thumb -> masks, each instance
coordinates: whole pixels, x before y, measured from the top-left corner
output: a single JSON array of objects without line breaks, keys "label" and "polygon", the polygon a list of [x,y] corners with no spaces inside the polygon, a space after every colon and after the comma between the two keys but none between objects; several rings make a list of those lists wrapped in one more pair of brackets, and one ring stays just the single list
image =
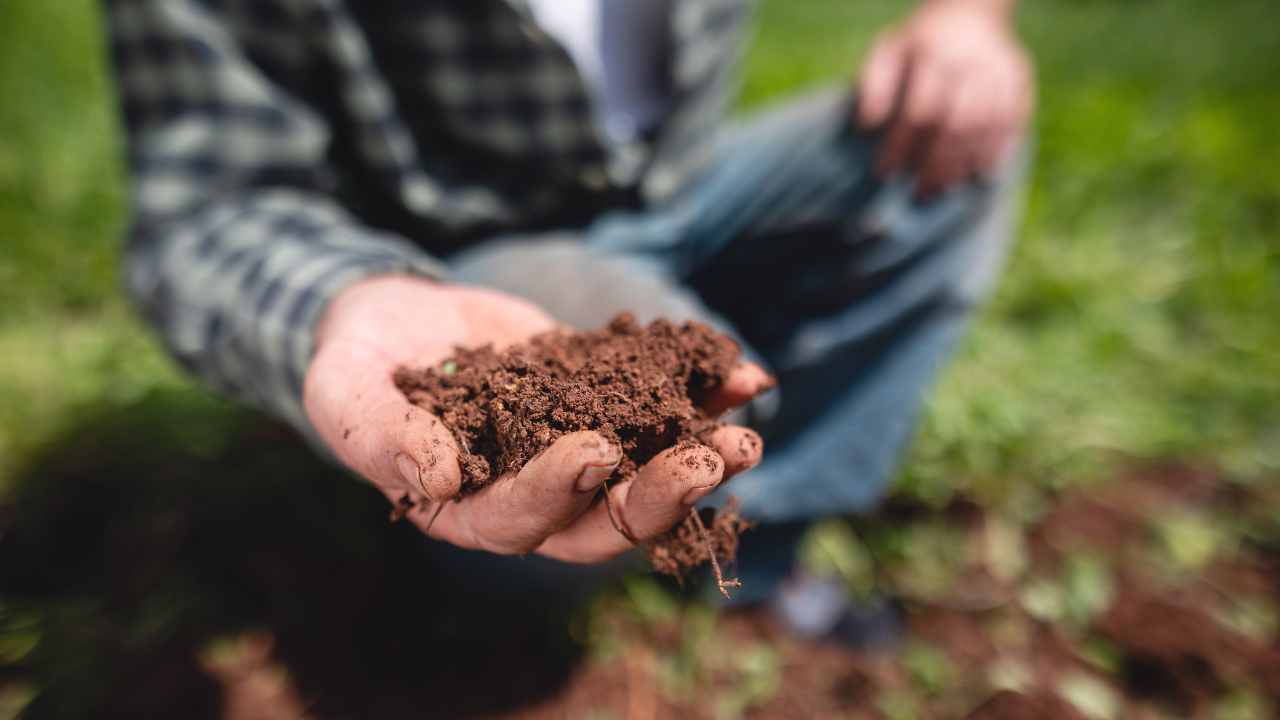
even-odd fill
[{"label": "thumb", "polygon": [[889,120],[897,100],[905,67],[905,53],[902,43],[893,36],[882,36],[874,45],[861,71],[858,107],[858,123],[866,129],[878,128]]},{"label": "thumb", "polygon": [[326,343],[317,353],[308,370],[304,385],[304,405],[309,418],[323,440],[346,466],[363,476],[393,498],[404,492],[436,502],[452,499],[460,491],[461,481],[457,447],[453,436],[437,417],[409,403],[392,381],[392,363],[366,347],[352,343]]}]

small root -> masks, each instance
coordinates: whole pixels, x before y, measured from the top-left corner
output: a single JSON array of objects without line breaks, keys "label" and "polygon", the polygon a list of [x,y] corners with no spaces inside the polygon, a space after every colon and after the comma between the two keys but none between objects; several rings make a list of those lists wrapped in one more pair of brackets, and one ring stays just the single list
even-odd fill
[{"label": "small root", "polygon": [[389,522],[394,524],[404,518],[415,506],[407,492],[394,503],[389,515]]},{"label": "small root", "polygon": [[440,501],[437,506],[426,526],[423,530],[423,534],[429,534],[430,530],[441,513],[447,501]]},{"label": "small root", "polygon": [[728,588],[741,588],[741,581],[736,578],[726,580],[724,576],[716,554],[714,545],[706,528],[696,508],[690,508],[690,517],[697,530],[711,563],[718,590],[727,599],[732,599]]}]

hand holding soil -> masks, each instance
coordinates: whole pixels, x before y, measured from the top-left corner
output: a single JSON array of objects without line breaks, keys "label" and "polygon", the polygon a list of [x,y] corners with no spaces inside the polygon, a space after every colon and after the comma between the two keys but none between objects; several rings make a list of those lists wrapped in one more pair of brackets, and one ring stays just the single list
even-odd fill
[{"label": "hand holding soil", "polygon": [[[538,369],[521,368],[502,350],[558,328],[552,318],[526,302],[499,292],[386,275],[356,284],[333,300],[319,327],[317,352],[307,375],[304,393],[307,414],[325,442],[345,464],[374,483],[414,523],[432,536],[460,546],[505,554],[538,553],[573,562],[601,562],[665,534],[684,519],[671,538],[700,529],[718,547],[736,538],[736,519],[705,529],[689,509],[726,479],[758,463],[763,445],[750,429],[714,423],[714,416],[771,386],[773,380],[756,365],[738,363],[736,346],[706,328],[695,326],[703,344],[693,367],[681,365],[669,388],[627,388],[628,382],[643,379],[644,374],[594,365],[582,376],[585,342],[607,351],[614,331],[546,334],[517,354],[537,356]],[[484,377],[507,378],[482,388],[490,405],[525,398],[514,418],[528,418],[540,408],[550,422],[498,443],[495,435],[477,442],[489,418],[468,417],[466,381]],[[681,363],[679,328],[667,322],[657,344],[645,348],[649,356]],[[594,373],[594,382],[618,381],[613,401],[572,395],[573,386]],[[663,412],[660,431],[618,427],[623,414]],[[551,344],[554,337],[579,338],[577,346]],[[529,397],[529,386],[557,394]],[[675,570],[681,560],[668,556],[665,569]],[[513,420],[498,413],[494,416],[514,431]],[[606,503],[600,496],[606,482],[611,485]],[[656,567],[664,569],[663,557],[654,557]],[[634,365],[638,356],[617,359]]]}]

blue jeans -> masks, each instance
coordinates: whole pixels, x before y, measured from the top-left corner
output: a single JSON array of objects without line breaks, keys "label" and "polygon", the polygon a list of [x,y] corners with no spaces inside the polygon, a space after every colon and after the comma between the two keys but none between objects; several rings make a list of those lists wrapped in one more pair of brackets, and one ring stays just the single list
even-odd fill
[{"label": "blue jeans", "polygon": [[851,127],[853,100],[848,93],[825,92],[792,101],[727,128],[718,140],[712,165],[664,206],[606,214],[585,229],[496,239],[454,259],[458,279],[527,297],[569,325],[599,326],[620,310],[630,310],[643,320],[658,316],[703,319],[737,336],[752,357],[776,374],[780,387],[750,404],[744,419],[763,434],[767,450],[762,465],[730,482],[725,490],[740,498],[745,516],[777,528],[796,528],[815,518],[867,510],[882,496],[910,436],[927,389],[995,279],[1011,237],[1021,163],[1012,163],[992,181],[966,184],[928,202],[915,202],[909,177],[883,183],[871,173],[878,140]]}]

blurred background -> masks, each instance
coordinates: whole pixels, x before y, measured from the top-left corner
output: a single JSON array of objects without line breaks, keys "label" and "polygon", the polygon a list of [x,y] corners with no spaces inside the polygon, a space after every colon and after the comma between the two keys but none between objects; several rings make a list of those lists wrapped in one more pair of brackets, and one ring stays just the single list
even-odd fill
[{"label": "blurred background", "polygon": [[[947,718],[951,717],[1270,718],[1280,711],[1280,374],[1280,146],[1280,43],[1274,0],[1040,0],[1024,3],[1018,22],[1037,63],[1040,89],[1034,178],[1020,243],[997,296],[935,395],[892,499],[876,515],[825,524],[810,535],[805,561],[866,597],[890,598],[902,611],[906,635],[894,649],[856,655],[782,636],[760,616],[718,611],[642,574],[611,585],[585,604],[513,600],[510,587],[451,588],[421,555],[411,530],[387,524],[384,500],[315,460],[281,427],[214,398],[182,377],[134,317],[119,293],[116,262],[124,218],[121,152],[98,9],[92,0],[0,2],[0,717],[530,716],[588,718],[741,717]],[[753,108],[801,88],[851,77],[874,32],[908,11],[905,0],[764,0],[740,105]]]}]

